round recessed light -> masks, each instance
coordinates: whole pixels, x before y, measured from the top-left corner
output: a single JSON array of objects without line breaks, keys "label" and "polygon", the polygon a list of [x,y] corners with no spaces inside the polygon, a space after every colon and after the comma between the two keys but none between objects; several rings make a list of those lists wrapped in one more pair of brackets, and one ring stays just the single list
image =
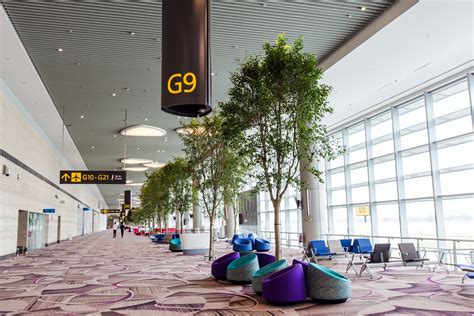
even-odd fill
[{"label": "round recessed light", "polygon": [[120,160],[120,161],[125,164],[141,164],[150,163],[153,161],[149,159],[135,158],[124,158]]},{"label": "round recessed light", "polygon": [[127,87],[123,89],[126,91],[130,91],[130,88]]},{"label": "round recessed light", "polygon": [[84,115],[81,115],[80,118],[83,119],[84,117]]},{"label": "round recessed light", "polygon": [[143,166],[133,166],[129,167],[124,167],[121,169],[125,171],[142,172],[147,170],[150,168]]},{"label": "round recessed light", "polygon": [[143,119],[146,121],[148,121],[148,118]]},{"label": "round recessed light", "polygon": [[134,36],[135,34],[135,32],[131,31],[130,30],[129,35]]},{"label": "round recessed light", "polygon": [[361,11],[365,11],[366,9],[367,8],[363,6],[361,7],[360,8]]},{"label": "round recessed light", "polygon": [[162,163],[156,162],[152,162],[150,163],[146,163],[142,165],[150,168],[160,168],[164,166],[166,164]]},{"label": "round recessed light", "polygon": [[348,14],[347,13],[346,17],[351,18],[352,18],[352,15]]},{"label": "round recessed light", "polygon": [[115,96],[116,96],[116,93],[113,93],[110,95]]},{"label": "round recessed light", "polygon": [[166,131],[160,128],[155,126],[145,125],[139,124],[141,125],[136,125],[125,128],[120,131],[121,134],[127,136],[136,136],[155,137],[161,137],[166,135]]},{"label": "round recessed light", "polygon": [[80,62],[76,62],[75,65],[81,65],[81,63]]},{"label": "round recessed light", "polygon": [[57,48],[58,53],[59,52],[63,52],[63,48]]},{"label": "round recessed light", "polygon": [[216,76],[218,74],[213,72],[212,71],[211,76]]},{"label": "round recessed light", "polygon": [[91,146],[92,149],[95,149],[95,146]]},{"label": "round recessed light", "polygon": [[114,134],[113,137],[116,138],[117,136],[117,134]]},{"label": "round recessed light", "polygon": [[137,147],[137,150],[140,150],[140,147]]}]

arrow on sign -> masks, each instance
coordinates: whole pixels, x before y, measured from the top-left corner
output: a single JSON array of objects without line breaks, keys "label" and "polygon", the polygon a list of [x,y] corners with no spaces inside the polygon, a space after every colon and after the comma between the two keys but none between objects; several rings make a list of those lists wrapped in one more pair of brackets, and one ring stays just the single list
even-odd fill
[{"label": "arrow on sign", "polygon": [[66,182],[70,179],[70,175],[66,173],[62,175],[61,178],[63,180]]}]

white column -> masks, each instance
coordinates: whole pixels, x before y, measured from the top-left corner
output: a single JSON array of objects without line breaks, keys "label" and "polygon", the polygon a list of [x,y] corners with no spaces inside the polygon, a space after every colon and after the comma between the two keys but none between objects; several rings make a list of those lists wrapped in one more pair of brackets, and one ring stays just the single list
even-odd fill
[{"label": "white column", "polygon": [[[301,211],[303,235],[304,237],[303,242],[305,246],[310,240],[319,239],[324,239],[328,238],[324,234],[328,233],[327,209],[326,200],[326,189],[324,183],[320,183],[318,179],[312,174],[306,171],[300,173],[301,180],[305,182],[301,192],[302,204],[302,211]],[[324,170],[324,162],[318,163],[316,162],[312,162],[312,166],[320,170]],[[305,165],[302,162],[301,166],[301,170],[303,170]]]},{"label": "white column", "polygon": [[232,237],[234,233],[234,225],[235,221],[234,216],[234,210],[232,205],[226,205],[225,208],[225,233],[226,237]]}]

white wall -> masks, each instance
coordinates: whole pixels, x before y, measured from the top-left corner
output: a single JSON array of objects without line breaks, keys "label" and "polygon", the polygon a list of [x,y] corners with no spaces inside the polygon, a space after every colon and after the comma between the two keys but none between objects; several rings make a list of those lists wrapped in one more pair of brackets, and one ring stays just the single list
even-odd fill
[{"label": "white wall", "polygon": [[[82,228],[78,228],[78,211],[82,213],[82,208],[87,206],[96,209],[108,207],[96,185],[59,185],[59,169],[87,170],[86,166],[70,135],[66,129],[62,143],[62,120],[43,83],[24,48],[4,10],[0,8],[0,148],[32,169],[51,182],[44,181],[26,170],[0,155],[0,170],[5,165],[12,171],[9,177],[0,174],[0,257],[16,252],[18,218],[19,210],[42,213],[44,208],[56,208],[56,214],[48,216],[48,232],[47,243],[57,242],[57,232],[58,216],[61,216],[61,239],[67,239],[82,234]],[[106,216],[99,214],[94,231],[106,229]],[[86,214],[86,233],[92,231],[92,210]],[[61,155],[61,144],[64,143],[64,151]],[[75,199],[65,193],[61,189],[72,195]]]},{"label": "white wall", "polygon": [[[72,186],[62,185],[62,188],[83,202],[82,204],[39,178],[3,157],[0,157],[0,167],[7,165],[11,172],[11,176],[0,175],[0,256],[16,252],[18,216],[19,210],[26,210],[32,212],[43,212],[43,208],[56,208],[56,214],[49,216],[47,243],[54,243],[57,239],[57,224],[58,216],[61,216],[61,231],[60,239],[67,239],[83,233],[78,231],[77,222],[78,205],[80,210],[87,205],[96,208],[102,197],[91,191],[89,186],[71,185]],[[0,148],[30,167],[58,186],[59,171],[61,167],[61,154],[49,140],[5,83],[0,78]],[[85,213],[85,234],[92,231],[92,210]],[[98,219],[98,225],[93,228],[97,231],[105,229],[106,220],[104,215],[100,215],[103,219]],[[63,168],[69,168],[68,164],[63,161]],[[60,201],[64,201],[63,205]]]}]

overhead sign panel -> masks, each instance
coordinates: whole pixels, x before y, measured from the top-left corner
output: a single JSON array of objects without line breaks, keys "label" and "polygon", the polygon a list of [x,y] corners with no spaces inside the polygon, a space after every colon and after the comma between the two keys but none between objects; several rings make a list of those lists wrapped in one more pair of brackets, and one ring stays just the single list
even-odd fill
[{"label": "overhead sign panel", "polygon": [[124,193],[124,201],[123,208],[126,209],[131,209],[131,190],[125,190]]},{"label": "overhead sign panel", "polygon": [[63,184],[126,184],[126,171],[91,171],[69,170],[60,170],[60,183]]},{"label": "overhead sign panel", "polygon": [[101,213],[104,214],[118,214],[122,211],[119,209],[101,209]]},{"label": "overhead sign panel", "polygon": [[174,114],[191,117],[203,116],[211,112],[210,99],[211,78],[210,67],[210,0],[162,0],[162,81],[161,106],[163,111]]},{"label": "overhead sign panel", "polygon": [[55,213],[55,209],[53,208],[45,208],[47,209],[43,209],[43,213],[53,214]]}]

